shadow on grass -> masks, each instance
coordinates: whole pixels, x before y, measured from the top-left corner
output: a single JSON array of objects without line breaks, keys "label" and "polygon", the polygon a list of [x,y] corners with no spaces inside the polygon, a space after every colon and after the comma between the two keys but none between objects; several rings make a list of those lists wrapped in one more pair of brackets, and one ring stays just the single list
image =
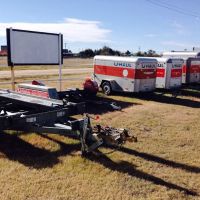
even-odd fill
[{"label": "shadow on grass", "polygon": [[175,98],[176,97],[171,96],[167,96],[162,93],[161,94],[150,92],[146,92],[144,93],[131,93],[133,94],[125,93],[115,93],[114,95],[118,96],[118,95],[122,96],[131,97],[137,98],[142,100],[153,101],[160,103],[171,104],[184,106],[194,108],[200,108],[200,102],[188,99],[179,98],[179,96]]},{"label": "shadow on grass", "polygon": [[124,147],[121,147],[118,151],[131,155],[142,158],[148,161],[151,161],[168,166],[174,168],[178,168],[189,172],[196,173],[200,173],[200,168],[198,167],[188,165],[180,163],[170,160],[165,159],[158,156],[155,156],[147,153],[139,152],[135,150]]},{"label": "shadow on grass", "polygon": [[98,97],[98,96],[86,102],[86,112],[90,114],[103,114],[108,112],[115,111],[111,105],[113,102],[115,103],[117,107],[121,107],[121,109],[124,109],[133,106],[142,105],[138,103],[135,103],[123,101],[113,99],[104,97]]},{"label": "shadow on grass", "polygon": [[[67,155],[75,151],[80,150],[80,144],[66,144],[61,141],[55,139],[46,135],[38,134],[42,137],[57,143],[60,145],[60,150],[53,152],[33,146],[33,145],[28,143],[15,135],[12,135],[2,132],[0,134],[1,139],[0,140],[0,152],[4,154],[8,159],[19,162],[26,166],[38,169],[52,167],[56,164],[60,162],[59,160],[59,156]],[[188,189],[166,181],[162,179],[141,171],[137,169],[131,163],[124,161],[119,162],[121,163],[116,163],[106,156],[102,154],[99,156],[92,154],[86,158],[101,165],[107,168],[116,171],[150,182],[154,184],[166,187],[170,189],[179,190],[177,191],[183,192],[189,195],[197,196],[197,193],[192,191]],[[158,162],[164,164],[166,163],[175,167],[176,166],[189,170],[193,170],[192,168],[185,165],[162,159],[163,158],[158,158],[154,156],[148,155],[132,150],[126,148],[122,148],[121,151],[133,155],[142,157],[148,160],[158,160]]]},{"label": "shadow on grass", "polygon": [[[56,164],[60,162],[58,158],[60,156],[69,154],[73,151],[79,150],[81,145],[77,144],[66,144],[59,141],[55,141],[60,144],[60,148],[58,151],[52,152],[49,151],[45,149],[36,147],[33,145],[23,140],[16,135],[11,135],[4,132],[0,132],[0,152],[4,154],[8,159],[19,162],[26,166],[38,169],[43,168],[53,167]],[[50,137],[46,136],[48,140]]]},{"label": "shadow on grass", "polygon": [[182,90],[181,91],[181,95],[194,97],[199,98],[200,98],[200,84],[197,85],[196,83],[196,85],[184,86]]},{"label": "shadow on grass", "polygon": [[86,112],[92,114],[102,114],[113,111],[119,110],[121,109],[117,109],[117,107],[122,109],[127,108],[131,106],[137,105],[141,105],[141,104],[134,102],[130,102],[112,99],[108,97],[104,96],[104,97],[96,95],[85,95],[83,91],[81,90],[74,90],[70,91],[58,92],[60,100],[61,99],[68,99],[66,100],[72,102],[77,103],[84,102],[86,105]]},{"label": "shadow on grass", "polygon": [[183,192],[189,195],[197,196],[199,195],[195,192],[186,188],[179,186],[170,182],[168,182],[162,179],[144,172],[135,168],[132,164],[126,161],[122,161],[118,163],[116,163],[106,156],[102,154],[100,156],[92,155],[88,156],[87,159],[102,165],[107,168],[111,170],[120,172],[121,173],[127,174],[130,176],[138,178],[143,180],[148,181],[154,184],[166,187],[169,189],[172,189],[177,190],[181,192]]}]

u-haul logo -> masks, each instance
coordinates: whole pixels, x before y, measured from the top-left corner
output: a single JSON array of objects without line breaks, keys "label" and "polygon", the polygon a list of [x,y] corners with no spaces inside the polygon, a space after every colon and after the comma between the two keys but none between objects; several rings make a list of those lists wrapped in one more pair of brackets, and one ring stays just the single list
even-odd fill
[{"label": "u-haul logo", "polygon": [[160,68],[164,68],[164,64],[160,63],[159,62],[157,66]]},{"label": "u-haul logo", "polygon": [[142,67],[144,69],[155,69],[157,67],[155,65],[151,64],[142,64],[141,68]]},{"label": "u-haul logo", "polygon": [[182,68],[182,65],[180,64],[174,64],[173,63],[172,68]]},{"label": "u-haul logo", "polygon": [[120,62],[114,62],[114,66],[125,67],[131,67],[131,64],[130,63]]}]

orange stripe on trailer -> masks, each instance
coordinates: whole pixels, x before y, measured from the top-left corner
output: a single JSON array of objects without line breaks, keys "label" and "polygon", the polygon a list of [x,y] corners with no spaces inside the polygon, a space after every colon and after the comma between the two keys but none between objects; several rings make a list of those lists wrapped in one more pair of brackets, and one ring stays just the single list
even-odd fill
[{"label": "orange stripe on trailer", "polygon": [[181,77],[182,75],[182,69],[172,69],[171,72],[171,77],[174,78]]},{"label": "orange stripe on trailer", "polygon": [[185,65],[183,65],[182,68],[182,72],[185,73],[200,73],[200,65],[192,65],[188,67]]},{"label": "orange stripe on trailer", "polygon": [[189,73],[200,73],[200,65],[191,65],[189,69]]},{"label": "orange stripe on trailer", "polygon": [[151,79],[156,78],[156,69],[136,69],[135,78],[136,79]]},{"label": "orange stripe on trailer", "polygon": [[156,70],[154,69],[137,69],[121,67],[106,66],[100,65],[94,65],[94,73],[97,74],[105,75],[110,76],[118,77],[122,77],[136,79],[145,79],[156,78]]},{"label": "orange stripe on trailer", "polygon": [[156,77],[163,77],[161,78],[165,77],[165,69],[163,69],[157,68],[156,71]]},{"label": "orange stripe on trailer", "polygon": [[186,65],[183,65],[182,68],[182,73],[184,73],[185,75],[186,71],[186,67],[187,69]]},{"label": "orange stripe on trailer", "polygon": [[94,73],[97,74],[112,76],[119,77],[134,78],[135,74],[135,69],[126,68],[118,67],[108,66],[98,65],[94,65]]}]

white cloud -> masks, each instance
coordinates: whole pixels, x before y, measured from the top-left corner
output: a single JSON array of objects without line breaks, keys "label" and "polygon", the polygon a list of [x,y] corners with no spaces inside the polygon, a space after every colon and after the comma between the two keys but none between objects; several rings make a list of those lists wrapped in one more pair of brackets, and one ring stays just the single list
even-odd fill
[{"label": "white cloud", "polygon": [[101,22],[97,21],[92,21],[77,19],[71,18],[67,18],[61,23],[30,23],[20,22],[4,23],[0,23],[0,37],[5,37],[6,33],[6,28],[13,27],[11,28],[20,29],[47,32],[58,33],[62,33],[64,37],[64,40],[70,42],[85,42],[89,43],[98,42],[109,42],[108,37],[109,33],[111,33],[111,30],[107,29],[101,28]]},{"label": "white cloud", "polygon": [[159,36],[156,34],[151,33],[143,35],[146,37],[153,38]]}]

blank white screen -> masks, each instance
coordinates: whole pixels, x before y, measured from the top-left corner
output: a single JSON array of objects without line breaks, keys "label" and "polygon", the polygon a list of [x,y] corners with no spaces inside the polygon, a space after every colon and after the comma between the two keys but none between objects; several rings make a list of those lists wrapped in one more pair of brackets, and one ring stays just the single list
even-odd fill
[{"label": "blank white screen", "polygon": [[15,63],[20,64],[58,64],[59,62],[59,58],[61,50],[61,45],[59,45],[59,35],[48,34],[44,34],[35,32],[34,33],[30,32],[17,31],[13,30],[11,33],[10,41],[11,51],[11,62],[15,64]]}]

